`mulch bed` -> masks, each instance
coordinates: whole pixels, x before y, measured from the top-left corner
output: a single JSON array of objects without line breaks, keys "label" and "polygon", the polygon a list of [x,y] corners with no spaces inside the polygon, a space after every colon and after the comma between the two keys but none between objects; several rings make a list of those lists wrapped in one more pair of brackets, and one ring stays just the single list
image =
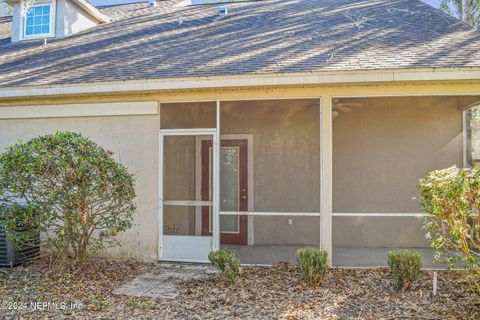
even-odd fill
[{"label": "mulch bed", "polygon": [[[441,272],[438,276],[438,295],[432,298],[432,272],[425,271],[409,291],[397,290],[387,269],[354,270],[350,269],[331,269],[321,287],[313,288],[304,284],[295,266],[283,264],[272,267],[244,267],[241,278],[234,286],[215,274],[204,280],[174,280],[182,293],[176,300],[138,298],[112,295],[111,291],[137,276],[160,266],[130,262],[91,261],[86,268],[74,272],[53,272],[46,261],[39,261],[32,265],[8,269],[0,269],[0,318],[70,318],[110,318],[215,319],[241,318],[246,319],[315,319],[480,319],[480,298],[471,292],[459,272]],[[49,302],[50,306],[39,304],[41,311],[27,308],[31,302]],[[80,310],[72,310],[70,303],[82,306]]]}]

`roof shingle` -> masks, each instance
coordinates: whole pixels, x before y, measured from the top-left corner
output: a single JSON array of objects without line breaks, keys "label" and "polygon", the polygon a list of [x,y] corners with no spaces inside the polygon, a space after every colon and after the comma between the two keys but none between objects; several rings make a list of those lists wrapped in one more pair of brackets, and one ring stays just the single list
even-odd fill
[{"label": "roof shingle", "polygon": [[[218,17],[216,5],[180,7],[173,6],[180,0],[166,0],[154,8],[145,3],[121,5],[101,8],[101,12],[109,16],[113,21],[63,39],[52,39],[46,46],[40,41],[10,43],[8,36],[11,20],[0,17],[0,87],[124,80],[135,80],[219,75],[315,72],[332,70],[355,70],[444,67],[480,67],[480,33],[451,17],[418,0],[269,0],[229,4],[229,14],[223,18]],[[179,25],[179,16],[183,17],[183,24]]]}]

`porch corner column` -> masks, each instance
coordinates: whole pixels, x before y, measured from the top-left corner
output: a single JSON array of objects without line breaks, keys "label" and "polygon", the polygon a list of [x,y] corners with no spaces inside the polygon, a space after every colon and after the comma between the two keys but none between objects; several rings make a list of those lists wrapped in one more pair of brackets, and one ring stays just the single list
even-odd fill
[{"label": "porch corner column", "polygon": [[320,171],[321,175],[320,196],[320,210],[321,214],[320,223],[320,247],[328,252],[328,266],[332,265],[332,190],[332,96],[323,96],[320,101],[321,114],[320,125],[320,134],[321,166]]},{"label": "porch corner column", "polygon": [[220,135],[221,127],[220,102],[218,99],[216,102],[216,132],[213,138],[213,200],[213,205],[212,209],[213,213],[213,231],[212,229],[213,240],[212,247],[213,251],[220,250],[220,193],[219,189],[220,183],[220,156],[221,140]]}]

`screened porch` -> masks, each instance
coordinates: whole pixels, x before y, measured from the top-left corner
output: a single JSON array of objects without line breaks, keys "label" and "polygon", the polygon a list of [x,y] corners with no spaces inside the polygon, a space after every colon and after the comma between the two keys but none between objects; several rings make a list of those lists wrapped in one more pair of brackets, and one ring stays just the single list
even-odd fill
[{"label": "screened porch", "polygon": [[[377,98],[331,97],[331,104],[325,105],[320,97],[296,99],[219,101],[161,103],[160,110],[160,222],[159,251],[161,260],[208,262],[208,252],[224,247],[234,250],[244,264],[272,264],[283,261],[295,263],[297,249],[308,246],[324,248],[331,251],[334,265],[347,266],[369,266],[386,265],[385,254],[389,249],[403,247],[418,248],[424,257],[426,267],[437,267],[431,263],[431,252],[421,227],[421,209],[415,197],[417,180],[434,169],[468,165],[466,131],[466,109],[480,97],[428,96],[424,97],[389,97]],[[321,212],[330,199],[332,213]],[[331,187],[331,198],[321,192]],[[332,162],[325,161],[330,153]]]}]

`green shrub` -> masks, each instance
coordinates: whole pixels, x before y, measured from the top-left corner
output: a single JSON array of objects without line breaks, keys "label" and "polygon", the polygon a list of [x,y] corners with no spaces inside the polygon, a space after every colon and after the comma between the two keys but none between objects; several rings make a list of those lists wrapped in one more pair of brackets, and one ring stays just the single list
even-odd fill
[{"label": "green shrub", "polygon": [[327,270],[328,256],[328,252],[315,248],[305,248],[297,250],[297,258],[302,276],[306,282],[313,286],[317,286],[321,283],[325,276]]},{"label": "green shrub", "polygon": [[406,249],[402,250],[395,250],[388,252],[388,264],[397,284],[398,288],[408,289],[415,280],[420,276],[422,265],[422,259],[420,253],[415,250],[411,250]]},{"label": "green shrub", "polygon": [[459,262],[467,271],[467,277],[475,291],[480,295],[480,214],[480,172],[475,169],[460,169],[452,167],[447,169],[430,172],[417,186],[420,191],[420,201],[424,211],[423,226],[427,233],[427,237],[435,251],[435,260],[447,263],[450,268],[454,268]]},{"label": "green shrub", "polygon": [[235,283],[238,279],[241,271],[239,259],[236,257],[234,252],[227,249],[221,249],[217,251],[210,252],[208,256],[209,260],[213,265],[219,269],[223,276],[227,278],[231,283]]},{"label": "green shrub", "polygon": [[7,148],[0,156],[0,201],[5,207],[12,208],[17,203],[24,203],[36,210],[5,210],[4,215],[6,227],[13,230],[19,225],[29,225],[45,235],[42,241],[43,247],[51,252],[58,258],[57,262],[72,267],[84,264],[87,255],[118,243],[113,236],[130,228],[135,207],[134,200],[135,196],[134,179],[124,166],[114,160],[111,152],[99,147],[95,142],[76,133],[68,132],[59,132],[38,137],[24,143],[19,142]]},{"label": "green shrub", "polygon": [[[15,245],[17,250],[21,250],[30,247],[35,247],[39,245],[39,238],[38,225],[35,225],[36,220],[30,221],[26,221],[20,217],[29,216],[33,216],[37,210],[32,206],[17,204],[7,206],[3,203],[0,202],[0,230],[4,229],[7,236]],[[16,219],[17,216],[21,219]]]}]

